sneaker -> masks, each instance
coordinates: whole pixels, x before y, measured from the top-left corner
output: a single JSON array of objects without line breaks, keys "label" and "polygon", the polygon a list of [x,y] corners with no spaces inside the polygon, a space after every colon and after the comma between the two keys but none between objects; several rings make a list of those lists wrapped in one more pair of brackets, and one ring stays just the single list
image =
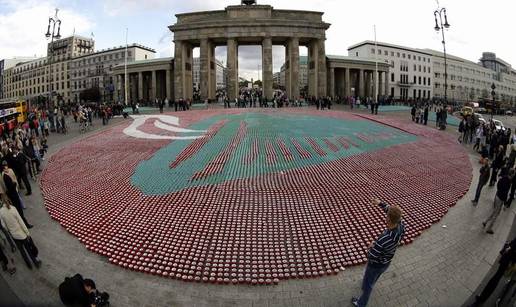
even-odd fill
[{"label": "sneaker", "polygon": [[29,229],[33,228],[34,226],[30,224],[28,224],[27,227]]},{"label": "sneaker", "polygon": [[487,230],[486,233],[490,234],[494,234],[495,233],[491,230]]},{"label": "sneaker", "polygon": [[353,306],[358,306],[356,307],[360,306],[358,304],[358,298],[354,297],[352,297],[351,302]]},{"label": "sneaker", "polygon": [[40,269],[39,268],[41,267],[42,261],[38,259],[35,261],[35,264],[36,268]]},{"label": "sneaker", "polygon": [[16,269],[17,268],[13,267],[7,270],[7,271],[10,275],[14,275],[16,273]]}]

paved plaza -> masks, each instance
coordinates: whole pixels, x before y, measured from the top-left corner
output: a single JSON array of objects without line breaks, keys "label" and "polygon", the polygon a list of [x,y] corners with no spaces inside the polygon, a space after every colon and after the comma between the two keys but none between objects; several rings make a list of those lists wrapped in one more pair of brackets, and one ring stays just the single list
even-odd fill
[{"label": "paved plaza", "polygon": [[77,273],[94,278],[99,288],[110,293],[112,306],[348,306],[350,297],[359,293],[366,247],[383,228],[383,215],[366,204],[375,195],[404,208],[408,232],[389,269],[380,280],[372,295],[370,306],[459,306],[471,296],[491,268],[512,226],[514,209],[503,211],[493,236],[483,233],[481,223],[491,207],[494,189],[486,189],[478,207],[472,207],[470,183],[476,183],[478,168],[477,157],[456,144],[454,134],[411,123],[405,113],[393,112],[373,117],[362,111],[316,111],[310,108],[275,110],[215,109],[165,113],[179,118],[179,125],[171,128],[188,129],[195,132],[176,132],[157,128],[157,119],[149,118],[136,129],[146,135],[192,138],[179,140],[138,138],[124,133],[133,121],[119,119],[112,125],[86,135],[71,134],[54,140],[51,146],[52,154],[41,177],[42,193],[37,188],[29,199],[26,214],[35,225],[33,236],[40,249],[43,266],[39,271],[28,271],[17,257],[17,275],[3,277],[22,302],[29,306],[60,306],[57,287],[64,277]]}]

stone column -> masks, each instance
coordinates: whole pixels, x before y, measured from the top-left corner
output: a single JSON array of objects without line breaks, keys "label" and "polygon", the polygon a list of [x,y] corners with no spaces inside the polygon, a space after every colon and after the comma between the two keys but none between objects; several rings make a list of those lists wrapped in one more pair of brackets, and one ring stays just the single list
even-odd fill
[{"label": "stone column", "polygon": [[289,48],[291,47],[288,41],[287,40],[285,47],[285,91],[287,96],[290,97],[291,91],[291,72],[290,53]]},{"label": "stone column", "polygon": [[209,51],[210,67],[210,75],[209,92],[209,96],[208,94],[209,99],[214,100],[215,100],[216,96],[217,82],[217,65],[215,55],[215,46],[212,42],[210,45]]},{"label": "stone column", "polygon": [[364,75],[365,71],[361,69],[358,71],[359,77],[359,87],[358,96],[363,97],[365,96]]},{"label": "stone column", "polygon": [[171,70],[167,68],[166,71],[166,78],[165,82],[166,90],[166,98],[168,98],[170,100],[174,98],[171,95]]},{"label": "stone column", "polygon": [[174,66],[174,95],[173,99],[177,101],[178,100],[184,97],[184,91],[183,86],[184,82],[183,80],[184,78],[183,69],[184,71],[183,51],[182,41],[175,41]]},{"label": "stone column", "polygon": [[192,82],[192,49],[190,43],[186,41],[175,41],[174,71],[174,98],[178,100],[182,98],[185,99],[192,99],[193,93]]},{"label": "stone column", "polygon": [[262,72],[263,94],[263,98],[271,99],[273,95],[273,66],[272,43],[272,39],[269,37],[263,39],[262,44]]},{"label": "stone column", "polygon": [[309,83],[308,81],[309,92],[309,96],[318,96],[318,69],[317,71],[318,63],[319,49],[317,40],[313,40],[308,46],[308,75]]},{"label": "stone column", "polygon": [[346,68],[345,73],[345,90],[344,92],[346,97],[352,96],[351,95],[351,87],[350,72],[350,68]]},{"label": "stone column", "polygon": [[332,66],[328,71],[329,71],[329,83],[328,81],[329,86],[328,95],[332,96],[330,97],[334,97],[336,96],[335,93],[336,92],[335,87],[335,70]]},{"label": "stone column", "polygon": [[139,101],[143,100],[143,74],[142,72],[138,72],[138,99]]},{"label": "stone column", "polygon": [[390,76],[388,71],[386,72],[385,73],[385,95],[391,96],[390,95],[390,91],[389,80]]},{"label": "stone column", "polygon": [[[383,72],[379,71],[378,72],[378,84],[377,82],[378,90],[378,94],[379,96],[383,96],[383,85],[382,87],[383,81]],[[376,86],[376,83],[375,84]]]},{"label": "stone column", "polygon": [[229,38],[227,42],[227,57],[228,79],[228,84],[227,86],[228,90],[228,98],[232,101],[239,97],[238,74],[238,41],[234,38]]},{"label": "stone column", "polygon": [[328,95],[327,90],[327,71],[326,62],[325,43],[325,39],[320,39],[318,43],[318,78],[318,95],[319,97],[323,97]]},{"label": "stone column", "polygon": [[296,100],[299,96],[299,38],[294,37],[289,40],[288,45],[289,60],[290,68],[289,66],[290,76],[290,93],[288,88],[287,90],[288,96],[291,100]]},{"label": "stone column", "polygon": [[157,97],[157,88],[156,75],[156,71],[154,70],[152,70],[151,75],[151,99],[153,103]]},{"label": "stone column", "polygon": [[207,39],[201,39],[200,46],[200,92],[201,100],[209,99],[210,95],[211,73],[211,59],[210,55],[211,51],[211,42]]}]

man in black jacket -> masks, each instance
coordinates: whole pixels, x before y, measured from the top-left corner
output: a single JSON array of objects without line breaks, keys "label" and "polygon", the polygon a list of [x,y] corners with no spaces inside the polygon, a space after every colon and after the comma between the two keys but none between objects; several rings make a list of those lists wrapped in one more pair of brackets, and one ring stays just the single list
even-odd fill
[{"label": "man in black jacket", "polygon": [[499,266],[495,274],[491,278],[483,290],[480,294],[476,296],[475,302],[472,306],[480,306],[487,300],[497,287],[500,280],[509,266],[510,265],[516,262],[516,239],[514,239],[508,244],[506,244],[501,252],[501,256],[499,262]]},{"label": "man in black jacket", "polygon": [[492,173],[490,182],[489,186],[493,186],[496,182],[497,178],[498,170],[505,166],[504,165],[505,152],[503,152],[503,147],[504,146],[500,145],[497,152],[496,151],[496,155],[492,164]]},{"label": "man in black jacket", "polygon": [[29,229],[33,227],[25,218],[23,210],[18,193],[17,186],[17,182],[7,173],[8,165],[6,161],[2,161],[2,178],[4,182],[6,189],[6,194],[14,207],[15,207],[26,226]]},{"label": "man in black jacket", "polygon": [[483,159],[482,162],[482,166],[480,170],[480,174],[474,200],[472,200],[472,204],[475,206],[477,205],[482,189],[489,180],[490,174],[489,160],[487,159]]},{"label": "man in black jacket", "polygon": [[66,277],[64,282],[59,285],[59,293],[61,300],[65,306],[75,306],[88,307],[92,306],[95,302],[96,287],[94,282],[90,279],[84,279],[79,273],[70,278]]},{"label": "man in black jacket", "polygon": [[493,234],[493,225],[497,218],[504,204],[507,200],[509,191],[511,184],[511,182],[508,176],[508,171],[505,167],[501,171],[501,176],[497,184],[497,192],[494,200],[493,207],[490,215],[487,220],[482,223],[484,227],[487,227],[487,234]]},{"label": "man in black jacket", "polygon": [[14,147],[12,150],[12,154],[8,157],[8,162],[11,167],[15,173],[18,180],[19,187],[21,184],[22,180],[26,189],[26,195],[31,195],[31,186],[28,179],[27,174],[27,168],[26,166],[28,162],[27,156],[19,152],[18,148]]}]

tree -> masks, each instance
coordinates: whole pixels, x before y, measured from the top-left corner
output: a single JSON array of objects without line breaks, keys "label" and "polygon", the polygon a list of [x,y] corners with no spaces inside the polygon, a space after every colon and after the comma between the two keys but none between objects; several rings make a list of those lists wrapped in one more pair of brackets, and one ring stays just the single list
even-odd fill
[{"label": "tree", "polygon": [[93,88],[89,88],[82,91],[79,96],[80,100],[90,102],[100,102],[101,95],[100,90],[98,87],[91,87]]},{"label": "tree", "polygon": [[262,81],[260,80],[256,80],[253,85],[255,85],[259,87],[260,89],[262,86]]},{"label": "tree", "polygon": [[482,98],[485,99],[489,98],[489,93],[487,89],[483,89],[481,95]]},{"label": "tree", "polygon": [[474,100],[475,98],[475,92],[474,88],[471,88],[469,98],[471,99],[469,100]]}]

